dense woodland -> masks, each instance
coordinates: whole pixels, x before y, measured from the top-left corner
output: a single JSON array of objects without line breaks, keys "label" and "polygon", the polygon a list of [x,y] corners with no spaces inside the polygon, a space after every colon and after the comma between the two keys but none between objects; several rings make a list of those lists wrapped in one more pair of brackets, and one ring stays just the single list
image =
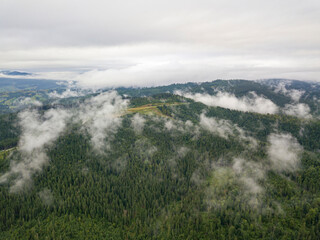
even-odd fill
[{"label": "dense woodland", "polygon": [[[43,169],[32,176],[32,181],[28,182],[22,191],[11,193],[10,188],[15,177],[0,185],[0,239],[259,239],[320,239],[320,121],[315,118],[307,120],[290,116],[243,112],[216,107],[212,107],[168,93],[158,93],[152,97],[132,97],[129,107],[138,107],[143,105],[160,103],[156,110],[162,114],[141,114],[145,121],[141,131],[135,131],[131,125],[136,113],[124,114],[121,118],[121,125],[113,135],[106,136],[105,141],[109,147],[103,152],[96,151],[92,145],[88,132],[84,131],[81,125],[73,122],[68,123],[67,130],[52,144],[45,147],[50,162]],[[268,136],[273,133],[291,134],[303,148],[298,169],[288,172],[264,167],[264,177],[256,180],[263,190],[258,193],[248,193],[235,174],[231,171],[234,159],[240,157],[254,164],[267,165]],[[0,115],[0,176],[10,169],[10,160],[22,158],[16,149],[21,131],[19,127],[17,113]],[[199,127],[201,113],[209,118],[222,119],[246,132],[246,138],[241,139],[240,132],[231,135],[226,138]],[[257,147],[250,148],[249,138],[256,139]],[[47,105],[37,110],[42,113],[51,107]],[[66,102],[65,108],[78,107]],[[281,96],[277,99],[286,103],[286,99]],[[270,97],[278,97],[270,92]]]}]

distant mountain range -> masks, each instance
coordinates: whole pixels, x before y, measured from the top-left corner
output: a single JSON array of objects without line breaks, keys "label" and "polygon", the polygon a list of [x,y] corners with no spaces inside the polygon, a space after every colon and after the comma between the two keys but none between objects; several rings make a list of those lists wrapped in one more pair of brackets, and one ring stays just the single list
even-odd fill
[{"label": "distant mountain range", "polygon": [[[4,92],[15,91],[30,89],[38,90],[45,89],[50,89],[61,88],[61,83],[62,85],[67,82],[61,81],[46,80],[34,79],[14,78],[4,77],[0,77],[0,92]],[[22,76],[27,76],[25,75],[19,75]]]},{"label": "distant mountain range", "polygon": [[33,74],[31,73],[19,71],[1,71],[0,73],[5,74],[3,75],[14,76],[32,76]]}]

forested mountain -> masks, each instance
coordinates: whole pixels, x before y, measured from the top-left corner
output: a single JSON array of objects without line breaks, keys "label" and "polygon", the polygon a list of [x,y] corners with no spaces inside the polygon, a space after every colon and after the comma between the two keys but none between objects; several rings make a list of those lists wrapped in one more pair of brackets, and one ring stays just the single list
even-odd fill
[{"label": "forested mountain", "polygon": [[[52,89],[61,88],[61,85],[66,83],[63,81],[41,80],[35,79],[12,78],[0,77],[0,92],[5,92],[21,90],[25,90],[29,89],[30,90],[34,89],[38,90],[43,89]],[[16,73],[14,74],[10,74],[8,75],[26,76],[29,74],[25,73],[27,74],[19,73],[21,74]]]},{"label": "forested mountain", "polygon": [[31,104],[10,113],[0,115],[0,239],[320,239],[320,155],[319,84],[275,79],[255,82],[240,80],[179,84],[150,88],[120,88],[83,96],[59,93],[59,98],[50,97],[41,104]]},{"label": "forested mountain", "polygon": [[[80,93],[80,90],[74,88],[72,82],[47,80],[32,79],[28,79],[6,78],[0,77],[0,114],[5,113],[16,112],[22,109],[33,105],[50,104],[50,102],[55,101],[55,99],[77,97],[84,94],[88,91],[81,91],[84,93]],[[24,76],[23,73],[17,72],[19,73],[13,72],[13,74],[20,74],[17,76]]]}]

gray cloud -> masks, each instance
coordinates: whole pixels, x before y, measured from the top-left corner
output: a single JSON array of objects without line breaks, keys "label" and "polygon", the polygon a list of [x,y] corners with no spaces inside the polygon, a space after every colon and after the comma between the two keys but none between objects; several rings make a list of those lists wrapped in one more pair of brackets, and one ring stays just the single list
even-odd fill
[{"label": "gray cloud", "polygon": [[320,15],[320,3],[315,0],[256,1],[250,0],[239,1],[205,0],[200,3],[188,0],[150,2],[146,0],[106,2],[96,0],[88,2],[84,0],[72,1],[45,1],[29,0],[27,3],[19,0],[5,0],[0,3],[1,32],[0,41],[1,67],[8,69],[22,69],[34,71],[48,77],[78,79],[83,86],[140,85],[149,85],[188,81],[205,81],[220,78],[224,79],[237,78],[258,79],[262,78],[279,77],[318,80],[320,61],[319,57]]},{"label": "gray cloud", "polygon": [[[3,42],[9,44],[5,40],[12,38],[25,44],[42,43],[42,46],[49,45],[96,45],[160,40],[165,41],[178,41],[187,38],[188,41],[214,42],[221,45],[236,46],[253,44],[258,45],[265,42],[278,43],[291,37],[296,37],[294,43],[305,39],[312,43],[317,41],[306,38],[311,35],[310,29],[298,29],[308,23],[312,23],[311,28],[316,30],[319,4],[314,0],[309,0],[302,3],[296,0],[285,0],[280,3],[275,1],[263,2],[258,2],[251,0],[245,0],[240,3],[236,1],[208,0],[197,3],[193,1],[164,1],[151,3],[146,0],[138,0],[133,3],[122,0],[115,2],[103,2],[96,0],[89,2],[82,0],[65,2],[61,0],[52,2],[31,0],[26,3],[16,0],[2,2],[0,14],[5,21],[1,22],[0,27],[7,32],[11,31],[12,35],[3,38]],[[306,34],[303,36],[298,35],[302,30]],[[15,17],[10,13],[16,12]],[[287,28],[286,32],[280,31]],[[24,35],[22,39],[17,37]],[[277,33],[271,35],[267,33]]]}]

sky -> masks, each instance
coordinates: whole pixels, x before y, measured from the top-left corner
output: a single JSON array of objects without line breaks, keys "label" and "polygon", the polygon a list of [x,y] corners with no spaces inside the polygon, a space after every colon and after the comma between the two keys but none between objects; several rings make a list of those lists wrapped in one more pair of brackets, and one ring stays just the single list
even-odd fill
[{"label": "sky", "polygon": [[217,79],[250,79],[281,78],[320,81],[320,0],[314,0],[197,0],[125,0],[110,1],[96,0],[0,0],[0,70],[19,70],[35,73],[34,77],[53,79],[74,80],[84,87],[145,86],[165,85],[170,83],[211,81]]}]

